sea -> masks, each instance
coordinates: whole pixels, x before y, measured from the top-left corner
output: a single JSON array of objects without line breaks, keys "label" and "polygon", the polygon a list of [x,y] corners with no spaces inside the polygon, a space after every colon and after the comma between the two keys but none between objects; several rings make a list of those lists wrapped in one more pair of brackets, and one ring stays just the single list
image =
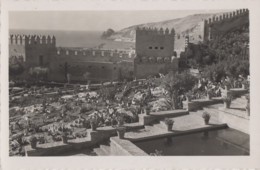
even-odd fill
[{"label": "sea", "polygon": [[70,47],[77,48],[75,47],[84,48],[91,48],[110,49],[114,49],[112,50],[119,49],[129,49],[134,48],[135,44],[132,42],[120,42],[111,40],[103,39],[101,38],[102,32],[100,31],[74,31],[54,30],[22,30],[14,29],[16,30],[11,30],[10,29],[9,34],[13,34],[38,35],[48,35],[53,36],[53,34],[56,38],[56,46],[59,47]]}]

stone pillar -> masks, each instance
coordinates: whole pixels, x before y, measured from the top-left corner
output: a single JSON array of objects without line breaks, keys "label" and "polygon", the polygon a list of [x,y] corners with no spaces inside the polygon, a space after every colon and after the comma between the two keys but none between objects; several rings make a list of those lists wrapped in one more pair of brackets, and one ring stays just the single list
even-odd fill
[{"label": "stone pillar", "polygon": [[98,141],[99,139],[99,135],[97,131],[93,131],[90,129],[87,130],[87,135],[89,135],[91,139],[92,142]]},{"label": "stone pillar", "polygon": [[190,111],[189,110],[189,101],[185,100],[187,101],[183,101],[182,103],[183,105],[183,109]]},{"label": "stone pillar", "polygon": [[139,117],[139,123],[141,123],[143,125],[147,125],[151,124],[154,120],[155,119],[152,115],[148,115],[140,114],[138,115]]}]

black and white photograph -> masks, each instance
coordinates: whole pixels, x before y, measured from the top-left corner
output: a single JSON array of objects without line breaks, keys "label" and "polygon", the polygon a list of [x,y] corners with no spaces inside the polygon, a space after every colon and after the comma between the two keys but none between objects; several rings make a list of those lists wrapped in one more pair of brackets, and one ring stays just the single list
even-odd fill
[{"label": "black and white photograph", "polygon": [[260,50],[259,46],[260,12],[258,8],[260,1],[252,0],[200,0],[136,0],[132,1],[118,0],[3,0],[1,7],[1,75],[0,154],[0,169],[7,170],[215,170],[260,170],[260,115],[259,94]]},{"label": "black and white photograph", "polygon": [[234,9],[232,10],[202,10],[128,11],[9,11],[9,152],[10,156],[199,156],[250,155],[250,135],[249,131],[250,117],[250,71],[249,52],[250,44],[249,9]]}]

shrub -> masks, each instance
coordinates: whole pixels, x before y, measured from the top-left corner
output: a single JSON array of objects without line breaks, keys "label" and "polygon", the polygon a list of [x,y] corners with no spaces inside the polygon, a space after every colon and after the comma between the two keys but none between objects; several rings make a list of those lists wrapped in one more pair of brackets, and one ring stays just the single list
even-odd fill
[{"label": "shrub", "polygon": [[99,92],[100,96],[104,99],[102,100],[112,100],[112,102],[115,98],[117,91],[118,90],[114,87],[104,87],[100,89]]},{"label": "shrub", "polygon": [[30,143],[37,142],[37,140],[36,136],[31,136],[29,139],[29,141]]},{"label": "shrub", "polygon": [[231,102],[233,98],[232,95],[228,95],[224,97],[223,96],[223,101],[229,103]]},{"label": "shrub", "polygon": [[167,118],[166,117],[164,121],[166,125],[172,125],[174,122],[174,120]]},{"label": "shrub", "polygon": [[90,110],[87,106],[82,106],[80,109],[80,113],[85,113]]},{"label": "shrub", "polygon": [[203,112],[202,117],[202,118],[207,119],[208,119],[212,116],[208,113],[206,112]]},{"label": "shrub", "polygon": [[172,104],[172,109],[177,109],[179,105],[178,102],[178,97],[181,93],[182,92],[186,92],[192,89],[194,86],[197,80],[195,77],[190,74],[186,72],[180,73],[175,73],[170,72],[169,74],[162,79],[162,85],[167,92],[168,92],[168,96]]}]

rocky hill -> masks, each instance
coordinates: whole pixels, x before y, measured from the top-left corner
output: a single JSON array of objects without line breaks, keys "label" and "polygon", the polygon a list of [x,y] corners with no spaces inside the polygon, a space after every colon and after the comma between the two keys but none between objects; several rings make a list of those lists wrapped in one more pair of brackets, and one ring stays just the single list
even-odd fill
[{"label": "rocky hill", "polygon": [[186,17],[169,20],[158,22],[148,23],[137,25],[131,26],[123,29],[119,31],[114,33],[113,35],[109,37],[109,39],[127,41],[134,41],[135,35],[135,29],[138,27],[147,27],[166,28],[170,28],[168,29],[174,28],[177,34],[183,34],[191,32],[203,19],[206,19],[217,14],[193,14],[195,15],[190,15]]}]

